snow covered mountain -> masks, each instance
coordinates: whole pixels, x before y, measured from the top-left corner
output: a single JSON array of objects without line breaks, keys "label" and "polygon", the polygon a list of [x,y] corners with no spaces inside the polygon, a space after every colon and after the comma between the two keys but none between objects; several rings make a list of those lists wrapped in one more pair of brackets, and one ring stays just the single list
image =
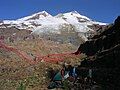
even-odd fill
[{"label": "snow covered mountain", "polygon": [[[43,12],[39,12],[34,14],[30,16],[24,17],[20,19],[14,20],[6,20],[0,21],[0,28],[5,28],[14,27],[20,29],[24,29],[33,31],[32,32],[32,34],[36,34],[40,36],[41,37],[47,36],[45,37],[50,38],[52,37],[52,40],[54,35],[60,37],[54,37],[54,39],[59,38],[61,38],[61,35],[67,38],[71,38],[77,35],[77,36],[81,38],[85,41],[86,41],[88,36],[94,33],[96,31],[92,28],[98,26],[103,26],[107,24],[105,23],[97,22],[92,20],[87,17],[80,14],[76,11],[74,11],[66,13],[62,13],[55,16],[50,15],[50,14],[45,11],[41,11]],[[66,36],[65,34],[66,32]],[[76,38],[78,37],[74,37]],[[75,40],[71,40],[73,41]],[[71,35],[68,35],[69,34]],[[74,36],[73,35],[74,33]]]},{"label": "snow covered mountain", "polygon": [[102,23],[93,21],[87,17],[79,14],[77,11],[73,11],[71,12],[70,12],[62,14],[62,13],[57,15],[56,17],[59,18],[61,18],[68,22],[72,24],[81,23],[85,24],[90,25],[94,24],[105,25],[105,23]]},{"label": "snow covered mountain", "polygon": [[55,16],[53,16],[49,14],[45,11],[41,11],[43,12],[39,12],[34,14],[30,16],[25,17],[20,19],[14,20],[4,20],[0,22],[0,25],[5,24],[9,26],[7,27],[14,26],[20,29],[25,28],[23,29],[28,29],[32,30],[37,27],[47,25],[66,24],[71,24],[75,25],[73,24],[89,25],[97,24],[100,25],[106,25],[106,23],[97,22],[93,21],[87,17],[79,14],[77,11],[70,12],[62,14],[62,13]]}]

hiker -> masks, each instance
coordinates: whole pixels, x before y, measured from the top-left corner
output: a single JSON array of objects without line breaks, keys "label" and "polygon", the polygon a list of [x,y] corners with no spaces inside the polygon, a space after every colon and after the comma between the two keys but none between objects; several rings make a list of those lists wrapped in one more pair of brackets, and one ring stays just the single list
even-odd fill
[{"label": "hiker", "polygon": [[52,82],[52,86],[50,83],[49,88],[53,88],[62,87],[63,85],[64,80],[69,80],[67,81],[74,82],[75,81],[77,76],[76,71],[76,67],[72,67],[72,66],[66,63],[64,65],[63,63],[63,68],[60,70],[62,71],[60,71],[54,76]]},{"label": "hiker", "polygon": [[64,79],[68,79],[70,82],[74,82],[77,76],[76,69],[76,67],[73,67],[73,66],[69,64],[65,64],[65,68]]},{"label": "hiker", "polygon": [[[65,72],[65,65],[63,65],[63,68],[53,78],[51,83],[49,84],[48,89],[58,88],[63,86],[62,83],[64,79],[66,79],[67,78],[67,76],[65,76],[65,73],[67,73]],[[65,77],[64,77],[65,76]]]},{"label": "hiker", "polygon": [[76,70],[77,70],[75,66],[73,69],[72,77],[73,76],[76,80],[77,76]]},{"label": "hiker", "polygon": [[62,79],[61,72],[58,72],[53,78],[48,87],[48,89],[52,89],[55,88],[63,86],[62,85]]}]

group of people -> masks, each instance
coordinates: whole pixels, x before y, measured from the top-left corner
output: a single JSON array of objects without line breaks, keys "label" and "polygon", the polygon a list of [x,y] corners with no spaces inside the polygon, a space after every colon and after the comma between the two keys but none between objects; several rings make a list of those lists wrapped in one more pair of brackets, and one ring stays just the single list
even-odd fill
[{"label": "group of people", "polygon": [[[77,66],[73,66],[69,64],[65,63],[64,63],[61,70],[58,72],[53,76],[51,81],[48,87],[48,89],[57,88],[64,88],[64,82],[67,81],[71,82],[73,84],[77,81],[78,77],[79,77],[80,78],[80,76],[81,75],[77,76],[79,75],[77,74],[81,74],[78,72]],[[83,82],[87,81],[88,82],[93,82],[91,81],[92,77],[92,73],[93,73],[92,69],[88,69],[87,72],[87,73],[83,79],[82,77],[80,80]],[[83,73],[85,72],[80,72]]]},{"label": "group of people", "polygon": [[62,88],[63,87],[63,83],[66,79],[67,80],[71,82],[74,82],[76,79],[77,78],[76,67],[73,67],[73,66],[66,63],[64,64],[63,65],[63,66],[61,70],[57,73],[55,75],[52,79],[51,81],[52,81],[48,87],[49,89],[61,87]]}]

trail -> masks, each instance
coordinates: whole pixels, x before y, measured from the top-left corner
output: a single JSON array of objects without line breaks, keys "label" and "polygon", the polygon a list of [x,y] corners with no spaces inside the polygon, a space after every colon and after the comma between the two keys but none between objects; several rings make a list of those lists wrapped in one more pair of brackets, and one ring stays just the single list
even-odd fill
[{"label": "trail", "polygon": [[23,59],[24,60],[31,64],[36,64],[40,61],[48,62],[52,63],[50,62],[55,63],[60,62],[64,60],[65,57],[74,57],[78,56],[74,53],[69,52],[69,53],[54,54],[50,54],[45,56],[39,55],[41,54],[37,55],[36,53],[35,58],[34,60],[32,57],[31,57],[26,53],[11,46],[9,46],[5,44],[1,41],[0,42],[0,48],[5,49],[9,51],[13,52]]},{"label": "trail", "polygon": [[15,48],[11,46],[9,46],[5,44],[1,41],[0,42],[0,48],[5,49],[9,51],[11,51],[18,55],[20,57],[25,60],[31,64],[35,63],[34,62],[30,56],[28,55],[26,55],[28,54]]}]

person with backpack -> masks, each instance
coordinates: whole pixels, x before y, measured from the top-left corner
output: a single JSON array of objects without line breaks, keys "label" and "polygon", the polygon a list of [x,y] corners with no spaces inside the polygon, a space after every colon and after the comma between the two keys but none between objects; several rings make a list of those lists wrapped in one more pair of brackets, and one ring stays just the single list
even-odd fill
[{"label": "person with backpack", "polygon": [[68,73],[65,71],[66,69],[65,65],[63,65],[62,69],[57,73],[56,74],[53,78],[51,82],[48,87],[48,89],[59,88],[61,88],[63,85],[63,81],[69,77],[65,75]]}]

